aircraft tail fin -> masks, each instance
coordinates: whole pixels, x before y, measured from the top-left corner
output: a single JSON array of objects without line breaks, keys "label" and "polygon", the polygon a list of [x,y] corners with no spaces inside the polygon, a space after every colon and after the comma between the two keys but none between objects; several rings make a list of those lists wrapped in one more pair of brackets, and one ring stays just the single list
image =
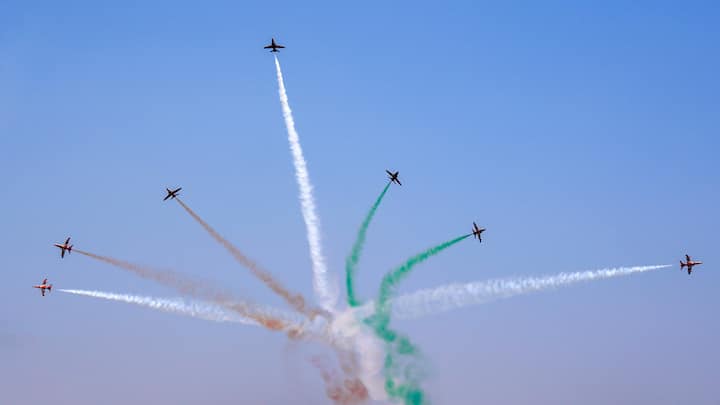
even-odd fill
[{"label": "aircraft tail fin", "polygon": [[680,262],[681,269],[682,269],[684,268],[686,264],[681,261]]},{"label": "aircraft tail fin", "polygon": [[48,291],[51,291],[52,289],[52,284],[48,285]]},{"label": "aircraft tail fin", "polygon": [[70,245],[67,249],[69,254],[70,253],[72,252],[73,245]]}]

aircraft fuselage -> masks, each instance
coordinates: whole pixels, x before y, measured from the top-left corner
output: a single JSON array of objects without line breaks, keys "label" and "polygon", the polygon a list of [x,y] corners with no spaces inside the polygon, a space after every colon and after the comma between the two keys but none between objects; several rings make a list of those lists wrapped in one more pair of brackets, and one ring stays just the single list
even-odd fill
[{"label": "aircraft fuselage", "polygon": [[687,267],[687,271],[689,275],[690,273],[691,275],[693,267],[697,265],[700,265],[704,262],[699,261],[695,261],[689,260],[684,263],[682,261],[680,262],[681,268],[682,269],[686,267]]}]

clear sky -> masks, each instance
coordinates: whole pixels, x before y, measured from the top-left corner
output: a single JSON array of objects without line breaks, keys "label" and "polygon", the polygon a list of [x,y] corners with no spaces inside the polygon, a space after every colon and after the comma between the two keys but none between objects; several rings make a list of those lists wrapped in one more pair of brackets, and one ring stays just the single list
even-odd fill
[{"label": "clear sky", "polygon": [[[55,404],[325,403],[319,376],[306,359],[315,350],[290,344],[284,336],[255,327],[213,323],[132,306],[53,292],[44,298],[29,287],[47,276],[56,288],[77,288],[173,297],[174,291],[73,253],[62,261],[52,244],[71,234],[78,248],[186,273],[218,283],[255,302],[283,305],[241,267],[174,203],[162,202],[165,186],[182,186],[185,202],[293,289],[312,299],[310,262],[271,55],[261,48],[273,37],[288,47],[280,54],[290,101],[315,187],[328,262],[338,277],[361,219],[385,183],[384,169],[400,170],[403,186],[391,188],[373,223],[359,273],[360,297],[374,297],[381,275],[417,251],[469,231],[472,220],[488,228],[481,246],[469,239],[419,267],[400,290],[406,292],[452,282],[643,264],[674,264],[670,269],[519,297],[392,325],[413,337],[423,351],[428,367],[427,391],[435,404],[679,404],[718,404],[720,278],[717,230],[720,226],[719,112],[720,7],[712,1],[324,2],[176,2],[8,1],[0,5],[0,242],[0,403],[16,405],[48,400]],[[677,264],[686,252],[706,262],[689,277]]]}]

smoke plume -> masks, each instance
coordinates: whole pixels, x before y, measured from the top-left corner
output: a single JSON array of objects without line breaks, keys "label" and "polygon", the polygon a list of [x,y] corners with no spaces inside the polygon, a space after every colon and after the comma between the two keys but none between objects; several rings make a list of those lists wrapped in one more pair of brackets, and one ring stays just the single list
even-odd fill
[{"label": "smoke plume", "polygon": [[305,300],[301,295],[291,293],[267,271],[262,268],[255,262],[242,253],[239,249],[221,235],[188,206],[179,198],[176,198],[177,201],[187,213],[195,219],[208,233],[214,239],[224,247],[234,257],[236,261],[250,270],[253,275],[259,279],[273,291],[280,296],[292,307],[300,313],[310,316],[316,315],[320,311],[307,308]]},{"label": "smoke plume", "polygon": [[335,308],[338,293],[337,288],[331,285],[328,279],[328,271],[322,249],[319,218],[317,214],[312,185],[310,181],[307,165],[300,143],[298,134],[296,130],[285,87],[279,60],[275,56],[275,61],[281,106],[288,134],[288,139],[292,155],[296,178],[300,191],[300,199],[302,215],[306,226],[313,270],[313,286],[322,306],[326,311],[333,312]]}]

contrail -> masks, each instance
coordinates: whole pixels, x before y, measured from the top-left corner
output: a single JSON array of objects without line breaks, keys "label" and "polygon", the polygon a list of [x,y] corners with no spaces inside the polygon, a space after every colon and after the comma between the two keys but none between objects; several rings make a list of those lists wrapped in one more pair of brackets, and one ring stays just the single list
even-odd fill
[{"label": "contrail", "polygon": [[246,256],[235,246],[221,235],[180,199],[176,196],[176,200],[188,214],[192,216],[204,229],[234,257],[236,261],[250,270],[253,275],[259,279],[273,291],[280,296],[297,311],[308,316],[313,316],[318,313],[318,309],[311,309],[306,307],[305,299],[300,295],[291,293],[267,271],[263,269],[255,262]]},{"label": "contrail", "polygon": [[288,134],[288,138],[295,168],[296,179],[300,190],[300,198],[302,215],[306,226],[314,277],[313,282],[314,289],[322,307],[329,312],[334,312],[338,294],[337,288],[330,285],[328,278],[328,272],[322,250],[319,219],[317,213],[307,166],[299,140],[289,103],[278,58],[275,56],[275,61],[281,106]]},{"label": "contrail", "polygon": [[608,268],[599,270],[564,273],[542,277],[522,277],[466,283],[455,283],[431,289],[425,289],[405,295],[400,296],[392,300],[393,312],[396,316],[408,319],[439,313],[455,309],[533,292],[573,285],[577,283],[611,278],[656,270],[671,267],[671,265],[651,265],[645,266]]},{"label": "contrail", "polygon": [[60,289],[59,291],[71,294],[103,299],[122,302],[133,304],[158,310],[165,312],[188,316],[201,319],[218,322],[233,322],[242,323],[250,325],[257,325],[256,321],[227,312],[219,307],[195,301],[188,301],[181,299],[169,299],[96,291],[68,289]]},{"label": "contrail", "polygon": [[368,213],[361,225],[354,243],[352,247],[350,255],[346,259],[346,285],[348,301],[348,304],[353,307],[360,305],[360,303],[355,294],[355,283],[354,279],[360,257],[365,241],[368,228],[378,208],[389,188],[392,182],[388,182]]},{"label": "contrail", "polygon": [[425,395],[419,383],[423,376],[415,366],[416,359],[419,355],[419,351],[407,337],[401,335],[389,328],[392,306],[390,300],[395,291],[396,286],[410,273],[415,266],[450,247],[469,237],[469,233],[453,239],[426,250],[410,258],[402,265],[391,271],[383,277],[374,313],[366,322],[374,328],[376,335],[386,342],[387,346],[384,369],[386,379],[385,384],[386,393],[392,398],[399,399],[406,404],[418,405],[425,403]]},{"label": "contrail", "polygon": [[256,306],[227,296],[216,291],[211,287],[197,280],[189,280],[185,277],[175,272],[156,270],[114,258],[95,254],[74,248],[75,252],[132,272],[141,277],[152,280],[175,289],[181,293],[191,295],[201,299],[204,299],[236,312],[242,316],[249,318],[268,329],[277,331],[284,330],[297,326],[286,320],[260,312]]}]

